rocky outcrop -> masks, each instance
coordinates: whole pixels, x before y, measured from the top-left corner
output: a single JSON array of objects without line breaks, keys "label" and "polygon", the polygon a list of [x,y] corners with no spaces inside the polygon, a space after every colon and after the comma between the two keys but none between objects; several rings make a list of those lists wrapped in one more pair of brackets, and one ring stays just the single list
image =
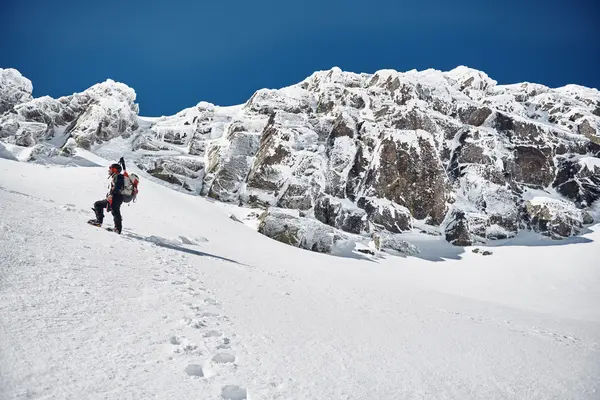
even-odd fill
[{"label": "rocky outcrop", "polygon": [[416,255],[421,251],[414,245],[402,239],[400,235],[390,233],[384,231],[373,234],[373,240],[375,247],[378,251],[388,251],[390,250],[408,255]]},{"label": "rocky outcrop", "polygon": [[473,244],[473,239],[469,223],[464,211],[454,209],[448,214],[445,230],[445,237],[447,241],[456,246],[469,246]]},{"label": "rocky outcrop", "polygon": [[204,164],[200,161],[193,158],[180,156],[182,157],[143,157],[135,163],[140,169],[144,170],[154,177],[173,185],[186,191],[198,194],[201,193],[204,174]]},{"label": "rocky outcrop", "polygon": [[450,191],[445,172],[431,135],[425,131],[391,131],[385,135],[375,156],[377,166],[369,170],[365,184],[365,194],[390,200],[409,209],[415,219],[427,219],[429,223],[437,225],[441,223],[446,213],[446,202]]},{"label": "rocky outcrop", "polygon": [[323,253],[335,253],[337,249],[342,249],[346,250],[354,247],[354,243],[348,236],[337,230],[316,220],[301,217],[294,215],[288,211],[271,208],[263,213],[260,218],[259,232],[273,239],[292,246]]},{"label": "rocky outcrop", "polygon": [[600,198],[600,158],[585,156],[568,156],[566,157],[558,157],[558,172],[554,181],[553,185],[559,193],[575,202],[576,205],[583,208],[591,205]]},{"label": "rocky outcrop", "polygon": [[572,204],[565,201],[542,197],[538,197],[526,202],[526,210],[529,217],[531,226],[534,231],[541,233],[554,239],[562,239],[580,233],[585,221],[586,223],[590,223],[590,215],[586,212],[575,208]]},{"label": "rocky outcrop", "polygon": [[374,197],[362,197],[357,201],[357,205],[366,211],[368,221],[372,224],[379,230],[386,230],[393,233],[399,233],[412,230],[412,217],[409,210],[405,207],[399,205],[391,201]]},{"label": "rocky outcrop", "polygon": [[347,232],[358,234],[366,230],[366,215],[365,211],[357,207],[352,203],[348,201],[343,201],[327,196],[321,196],[316,202],[314,209],[314,214],[315,218],[325,224],[329,225]]},{"label": "rocky outcrop", "polygon": [[[306,242],[310,232],[362,235],[370,240],[372,234],[385,235],[410,231],[416,224],[421,230],[443,232],[448,241],[458,245],[512,237],[523,229],[532,229],[557,238],[581,232],[578,222],[590,221],[585,211],[600,199],[600,114],[600,92],[574,85],[553,89],[537,84],[500,85],[481,71],[460,67],[446,73],[434,70],[399,72],[387,69],[371,74],[345,73],[338,68],[317,72],[298,84],[278,90],[259,90],[242,106],[220,107],[204,102],[169,117],[139,118],[133,89],[109,80],[85,91],[55,100],[48,97],[31,99],[31,87],[24,78],[3,72],[14,83],[0,88],[0,100],[7,110],[0,116],[0,140],[21,146],[45,145],[65,148],[65,140],[90,150],[118,136],[130,144],[141,167],[151,175],[183,189],[235,204],[298,210],[306,217],[287,217],[273,211],[266,221],[284,220],[298,243]],[[542,196],[564,200],[573,208],[527,205],[532,198]],[[268,223],[261,230],[277,237],[280,233]],[[315,248],[328,248],[323,238]],[[311,244],[296,244],[304,248],[313,248]]]},{"label": "rocky outcrop", "polygon": [[32,98],[32,93],[33,87],[30,80],[22,76],[20,72],[14,69],[4,69],[0,68],[0,115],[13,109],[16,105],[30,101]]},{"label": "rocky outcrop", "polygon": [[6,113],[0,117],[0,136],[13,143],[22,146],[32,146],[41,142],[49,142],[58,147],[62,146],[70,136],[74,138],[79,146],[88,149],[92,146],[121,136],[126,137],[132,133],[137,127],[137,115],[138,109],[135,103],[135,92],[125,85],[109,80],[94,86],[83,92],[55,100],[46,96],[16,105],[11,113]]}]

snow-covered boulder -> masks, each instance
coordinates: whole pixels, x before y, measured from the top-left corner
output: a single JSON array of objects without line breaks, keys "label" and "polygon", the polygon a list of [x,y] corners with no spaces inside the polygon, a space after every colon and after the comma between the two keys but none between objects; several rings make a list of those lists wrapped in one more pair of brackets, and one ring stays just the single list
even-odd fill
[{"label": "snow-covered boulder", "polygon": [[373,241],[376,249],[379,251],[391,250],[402,253],[406,255],[415,255],[421,252],[418,247],[402,239],[401,235],[394,234],[383,231],[373,234]]},{"label": "snow-covered boulder", "polygon": [[28,156],[27,161],[36,161],[44,159],[58,156],[59,152],[57,148],[53,146],[46,144],[42,143],[34,146]]},{"label": "snow-covered boulder", "polygon": [[573,204],[566,201],[547,197],[534,197],[533,199],[526,201],[525,206],[530,219],[530,223],[533,230],[555,239],[560,239],[579,234],[583,226],[584,220],[588,221],[589,216],[586,212],[576,208]]},{"label": "snow-covered boulder", "polygon": [[0,144],[0,158],[14,161],[18,161],[18,160],[1,142]]},{"label": "snow-covered boulder", "polygon": [[5,69],[0,68],[0,115],[8,111],[12,110],[14,106],[32,100],[32,95],[33,87],[30,80],[22,76],[20,72],[13,68]]},{"label": "snow-covered boulder", "polygon": [[258,231],[266,236],[286,244],[301,248],[318,252],[327,253],[336,252],[337,248],[342,248],[347,251],[349,247],[353,247],[351,238],[340,231],[313,219],[299,217],[288,211],[274,208],[270,208],[261,215]]}]

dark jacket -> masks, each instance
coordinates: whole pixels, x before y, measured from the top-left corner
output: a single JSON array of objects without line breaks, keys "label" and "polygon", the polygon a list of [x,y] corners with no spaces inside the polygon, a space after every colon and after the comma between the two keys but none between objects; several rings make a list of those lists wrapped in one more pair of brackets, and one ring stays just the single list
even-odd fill
[{"label": "dark jacket", "polygon": [[120,197],[122,196],[121,191],[123,189],[124,185],[124,179],[123,175],[119,174],[115,174],[111,180],[110,192],[107,194],[113,197]]}]

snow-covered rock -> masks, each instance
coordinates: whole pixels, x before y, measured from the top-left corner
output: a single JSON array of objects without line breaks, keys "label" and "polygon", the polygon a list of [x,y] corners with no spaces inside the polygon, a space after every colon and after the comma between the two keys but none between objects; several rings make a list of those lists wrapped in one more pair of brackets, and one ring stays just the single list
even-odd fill
[{"label": "snow-covered rock", "polygon": [[338,247],[347,250],[348,246],[352,241],[349,236],[340,231],[313,219],[300,217],[284,210],[274,208],[270,208],[261,215],[258,231],[263,234],[273,239],[292,246],[323,253],[330,253],[335,252]]},{"label": "snow-covered rock", "polygon": [[358,207],[354,204],[348,201],[341,200],[328,196],[321,196],[316,202],[314,209],[314,214],[316,219],[326,224],[347,232],[358,234],[366,230],[366,212]]},{"label": "snow-covered rock", "polygon": [[33,87],[30,80],[22,76],[20,72],[13,68],[5,69],[0,68],[0,115],[8,111],[12,110],[14,106],[31,100]]},{"label": "snow-covered rock", "polygon": [[586,212],[576,208],[572,203],[562,200],[545,197],[536,197],[525,202],[527,211],[530,218],[531,227],[536,231],[555,239],[560,239],[580,233],[583,226],[584,222],[589,222],[589,216]]},{"label": "snow-covered rock", "polygon": [[473,237],[469,223],[464,211],[456,209],[453,209],[446,218],[445,225],[445,237],[447,241],[456,246],[469,246],[473,244]]},{"label": "snow-covered rock", "polygon": [[558,156],[558,172],[554,181],[553,185],[559,193],[575,202],[575,204],[581,207],[585,207],[591,205],[600,198],[600,158],[588,156],[572,156]]},{"label": "snow-covered rock", "polygon": [[74,138],[79,146],[88,149],[93,145],[101,143],[120,136],[126,137],[137,129],[137,120],[138,106],[134,103],[136,95],[132,89],[121,83],[108,80],[106,82],[97,84],[83,92],[60,98],[56,100],[46,96],[34,99],[15,105],[12,111],[0,116],[0,138],[22,146],[32,146],[41,142],[48,142],[59,147],[63,145],[69,137]]},{"label": "snow-covered rock", "polygon": [[391,233],[384,231],[373,234],[373,241],[376,249],[380,251],[383,250],[391,250],[402,253],[406,255],[417,255],[420,251],[417,246],[406,241],[399,235]]},{"label": "snow-covered rock", "polygon": [[[71,137],[79,146],[93,149],[115,137],[125,138],[139,166],[151,175],[183,189],[235,204],[301,210],[304,217],[294,219],[295,238],[309,232],[338,228],[358,235],[386,231],[396,233],[410,231],[417,220],[422,231],[425,223],[457,245],[511,237],[524,228],[553,233],[556,238],[578,233],[587,208],[594,206],[600,196],[600,92],[572,84],[555,90],[532,82],[501,86],[483,72],[461,66],[447,72],[433,70],[400,72],[386,69],[372,74],[347,73],[338,68],[316,72],[298,84],[276,90],[259,89],[245,104],[224,108],[203,101],[174,115],[159,118],[139,117],[133,89],[109,80],[80,93],[55,100],[47,97],[30,100],[26,95],[0,117],[0,140],[25,147],[45,143],[61,147]],[[555,212],[550,221],[564,220],[572,229],[530,221],[546,221],[550,214],[526,202],[532,199],[524,194],[534,189],[542,196],[563,200],[570,206]],[[12,78],[21,93],[28,93],[27,81]],[[278,237],[278,231],[265,222],[262,231]],[[268,221],[290,219],[277,214]]]},{"label": "snow-covered rock", "polygon": [[357,202],[358,206],[366,211],[368,220],[370,222],[378,228],[386,230],[393,233],[400,233],[412,229],[412,217],[409,210],[405,207],[399,205],[389,200],[382,199],[375,197],[362,197]]}]

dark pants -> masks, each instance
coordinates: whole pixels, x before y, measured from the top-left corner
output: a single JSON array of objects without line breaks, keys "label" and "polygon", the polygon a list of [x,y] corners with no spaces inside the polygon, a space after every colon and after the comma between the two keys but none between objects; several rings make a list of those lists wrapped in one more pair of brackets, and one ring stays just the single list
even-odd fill
[{"label": "dark pants", "polygon": [[[120,209],[124,199],[120,196],[113,196],[112,204],[109,209],[113,214],[115,231],[121,232],[122,228],[122,219]],[[104,209],[110,206],[107,200],[100,200],[94,203],[94,209],[96,216],[98,222],[102,223],[104,218]]]}]

